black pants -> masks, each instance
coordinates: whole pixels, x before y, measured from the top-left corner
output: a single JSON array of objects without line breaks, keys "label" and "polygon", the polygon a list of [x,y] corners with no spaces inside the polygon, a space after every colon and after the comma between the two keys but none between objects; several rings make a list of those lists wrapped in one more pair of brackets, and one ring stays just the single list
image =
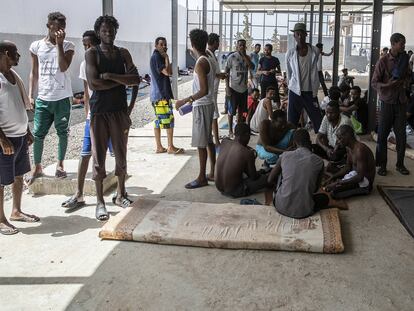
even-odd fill
[{"label": "black pants", "polygon": [[327,85],[326,87],[324,76],[322,71],[318,71],[319,79],[321,85],[325,96],[328,96],[328,94]]},{"label": "black pants", "polygon": [[262,81],[260,84],[261,92],[261,99],[265,98],[266,96],[266,90],[269,86],[273,86],[275,88],[275,92],[274,101],[278,103],[280,103],[280,97],[279,93],[278,82],[277,81],[273,82]]},{"label": "black pants", "polygon": [[404,166],[404,161],[406,145],[406,103],[400,103],[390,104],[380,101],[380,114],[378,130],[378,137],[376,151],[376,165],[385,168],[387,164],[387,144],[388,136],[392,128],[394,131],[396,140],[397,158],[396,166]]}]

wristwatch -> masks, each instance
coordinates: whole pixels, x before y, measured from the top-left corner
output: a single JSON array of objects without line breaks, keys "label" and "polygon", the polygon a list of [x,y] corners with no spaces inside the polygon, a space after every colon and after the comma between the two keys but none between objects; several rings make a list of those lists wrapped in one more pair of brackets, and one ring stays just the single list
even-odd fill
[{"label": "wristwatch", "polygon": [[189,98],[189,103],[191,103],[191,105],[194,101],[194,99],[191,95]]}]

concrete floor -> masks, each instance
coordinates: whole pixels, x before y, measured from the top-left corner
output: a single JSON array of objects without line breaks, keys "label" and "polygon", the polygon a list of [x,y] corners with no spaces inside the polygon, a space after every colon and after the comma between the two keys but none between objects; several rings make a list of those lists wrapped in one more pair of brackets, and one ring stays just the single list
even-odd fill
[{"label": "concrete floor", "polygon": [[[375,189],[371,196],[348,200],[349,210],[340,212],[345,250],[344,254],[330,255],[323,254],[211,249],[99,240],[98,233],[102,224],[94,219],[94,198],[86,197],[88,207],[66,214],[59,204],[67,197],[56,195],[34,197],[25,193],[23,200],[24,209],[41,217],[41,224],[17,224],[22,233],[11,237],[0,236],[0,310],[347,310],[413,310],[414,301],[414,242]],[[183,200],[205,202],[229,202],[228,198],[220,195],[213,185],[193,191],[184,189],[183,185],[194,177],[198,169],[196,150],[188,149],[184,156],[153,155],[154,143],[148,129],[134,129],[130,135],[128,161],[130,177],[127,181],[127,190],[133,198],[141,195],[168,200]],[[414,175],[402,176],[394,171],[395,154],[389,150],[390,174],[386,177],[377,177],[377,184],[400,185],[414,185]],[[191,116],[177,117],[177,146],[188,148],[190,141]],[[407,158],[406,165],[414,174],[414,162]],[[115,215],[120,209],[108,203],[109,210]],[[186,84],[181,87],[181,94],[186,94],[191,86]],[[252,197],[263,200],[261,194]],[[5,210],[10,213],[10,201]]]}]

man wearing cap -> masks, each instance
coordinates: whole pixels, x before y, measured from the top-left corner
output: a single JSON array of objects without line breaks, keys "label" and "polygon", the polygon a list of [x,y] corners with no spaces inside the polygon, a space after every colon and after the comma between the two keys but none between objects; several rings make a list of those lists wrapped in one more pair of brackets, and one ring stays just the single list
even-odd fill
[{"label": "man wearing cap", "polygon": [[290,49],[286,54],[286,61],[289,93],[288,98],[288,121],[297,126],[303,109],[305,109],[312,122],[315,133],[318,132],[322,119],[322,115],[317,100],[317,95],[319,86],[318,63],[320,53],[319,49],[307,43],[306,42],[307,31],[305,23],[296,23],[293,30],[295,40],[297,44],[295,48]]}]

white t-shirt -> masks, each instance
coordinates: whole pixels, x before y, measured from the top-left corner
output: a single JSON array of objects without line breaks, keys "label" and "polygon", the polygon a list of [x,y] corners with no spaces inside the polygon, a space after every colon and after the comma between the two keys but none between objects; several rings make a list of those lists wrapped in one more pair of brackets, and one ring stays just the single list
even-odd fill
[{"label": "white t-shirt", "polygon": [[[299,56],[299,65],[301,84],[301,90],[305,92],[308,92],[312,91],[312,86],[310,82],[310,73],[312,58],[311,54],[312,52],[310,47],[308,47],[308,51],[306,56],[302,57],[303,56]],[[320,60],[322,56],[320,54]]]},{"label": "white t-shirt", "polygon": [[340,116],[340,120],[337,126],[335,127],[334,128],[327,118],[326,115],[324,116],[319,129],[318,133],[324,134],[327,136],[329,145],[332,147],[335,147],[337,138],[336,136],[336,132],[340,126],[345,124],[346,125],[352,126],[352,124],[350,118],[346,116],[341,113]]},{"label": "white t-shirt", "polygon": [[[79,78],[82,80],[87,82],[86,71],[86,62],[87,61],[83,60],[80,65],[80,69]],[[89,83],[88,85],[88,89],[89,97],[91,97],[93,92],[89,87]],[[90,117],[90,109],[88,112],[87,118],[89,121]]]},{"label": "white t-shirt", "polygon": [[238,51],[229,56],[227,62],[226,66],[226,70],[230,70],[229,83],[230,87],[237,92],[242,93],[246,92],[248,87],[247,85],[248,79],[248,66]]},{"label": "white t-shirt", "polygon": [[13,85],[6,79],[4,75],[0,73],[0,127],[4,133],[6,137],[20,137],[26,135],[27,131],[28,123],[28,119],[25,106],[20,89],[19,88],[17,82]]},{"label": "white t-shirt", "polygon": [[322,53],[319,55],[317,67],[318,71],[322,71],[323,70],[322,67],[322,55],[323,57]]},{"label": "white t-shirt", "polygon": [[[68,71],[61,72],[59,68],[57,46],[43,39],[32,43],[29,49],[32,54],[37,55],[38,59],[39,69],[38,94],[38,98],[45,101],[56,101],[73,96],[70,77]],[[70,50],[74,51],[74,43],[65,40],[63,44],[64,53]]]}]

